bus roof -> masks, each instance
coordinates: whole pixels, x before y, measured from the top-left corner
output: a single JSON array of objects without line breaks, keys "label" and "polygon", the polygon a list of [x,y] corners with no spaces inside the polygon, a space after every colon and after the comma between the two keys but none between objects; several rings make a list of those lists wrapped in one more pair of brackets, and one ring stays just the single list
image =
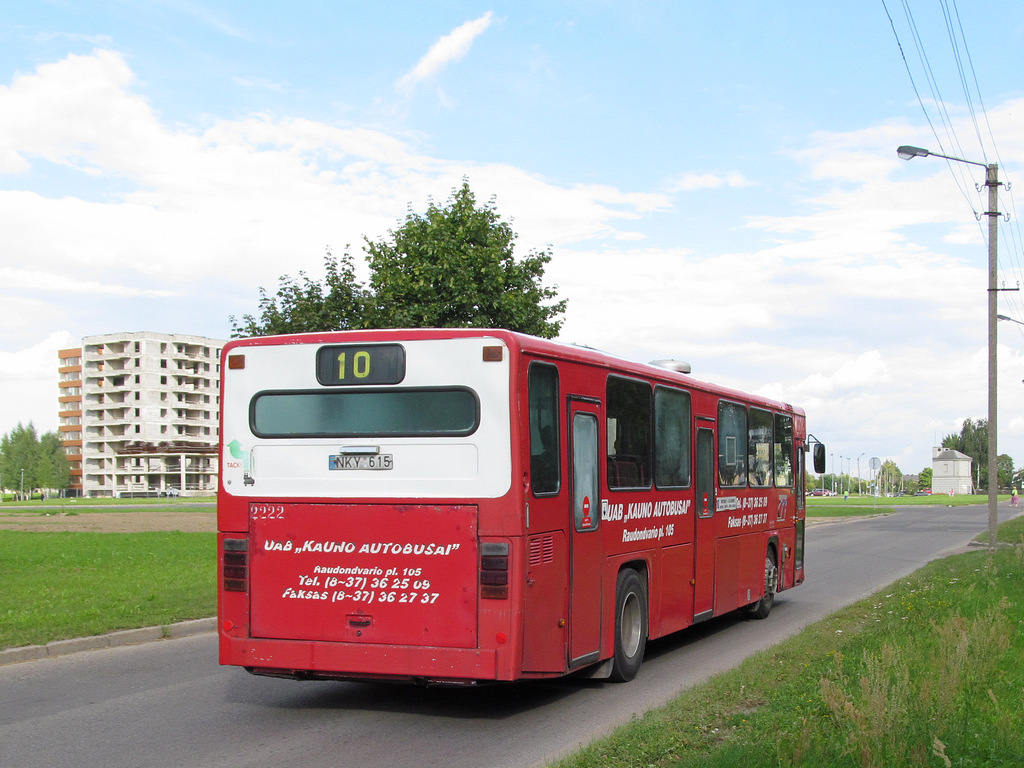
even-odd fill
[{"label": "bus roof", "polygon": [[239,347],[309,344],[366,343],[403,340],[433,340],[455,338],[493,337],[502,340],[510,349],[539,356],[591,365],[660,382],[700,389],[727,398],[803,415],[803,410],[788,403],[711,383],[663,366],[634,361],[586,346],[551,340],[503,329],[485,328],[411,328],[407,329],[377,329],[303,333],[233,339],[226,344],[223,351],[225,356],[232,350]]}]

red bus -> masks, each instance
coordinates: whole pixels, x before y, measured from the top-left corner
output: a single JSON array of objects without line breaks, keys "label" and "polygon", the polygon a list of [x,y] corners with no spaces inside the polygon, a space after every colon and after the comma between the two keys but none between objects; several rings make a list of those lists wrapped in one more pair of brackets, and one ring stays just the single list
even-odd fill
[{"label": "red bus", "polygon": [[[500,330],[422,329],[320,333],[235,340],[224,346],[221,376],[221,473],[218,493],[220,661],[258,674],[293,678],[461,683],[555,677],[576,672],[626,682],[638,673],[647,641],[739,608],[764,619],[778,593],[804,581],[805,456],[809,447],[804,414],[799,408],[694,380],[677,364],[638,364],[595,351]],[[824,461],[824,447],[815,443],[815,463]]]}]

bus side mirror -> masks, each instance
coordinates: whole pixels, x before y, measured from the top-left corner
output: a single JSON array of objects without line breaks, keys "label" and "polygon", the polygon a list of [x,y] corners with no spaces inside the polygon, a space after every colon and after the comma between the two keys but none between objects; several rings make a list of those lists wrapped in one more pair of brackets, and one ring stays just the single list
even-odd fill
[{"label": "bus side mirror", "polygon": [[821,443],[815,443],[813,446],[813,464],[815,474],[824,474],[826,469],[826,463],[825,446]]}]

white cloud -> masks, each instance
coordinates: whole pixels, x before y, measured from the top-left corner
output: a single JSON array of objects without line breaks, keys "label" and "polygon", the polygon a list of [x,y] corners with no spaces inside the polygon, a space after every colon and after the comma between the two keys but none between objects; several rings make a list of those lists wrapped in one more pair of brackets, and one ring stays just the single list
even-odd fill
[{"label": "white cloud", "polygon": [[[373,129],[263,113],[215,120],[203,126],[168,125],[138,92],[134,74],[117,52],[101,51],[44,65],[0,88],[0,219],[5,248],[0,258],[0,342],[2,370],[35,371],[28,382],[0,377],[0,402],[20,404],[0,412],[0,431],[30,417],[44,430],[55,421],[56,348],[78,344],[77,335],[141,328],[171,332],[197,332],[178,324],[202,319],[208,325],[256,308],[256,285],[274,289],[281,274],[318,273],[325,244],[359,251],[364,234],[375,240],[397,225],[409,206],[422,212],[429,198],[441,202],[466,176],[481,203],[496,195],[499,210],[519,234],[518,251],[554,246],[546,280],[571,302],[562,337],[642,360],[671,357],[691,360],[697,376],[803,405],[821,439],[891,445],[892,435],[917,436],[918,449],[905,453],[913,471],[927,459],[931,433],[956,431],[962,418],[984,415],[984,265],[980,236],[940,162],[932,172],[896,160],[894,146],[915,140],[907,126],[887,125],[845,134],[816,134],[792,158],[806,197],[793,202],[796,216],[767,216],[750,207],[742,235],[755,243],[742,251],[727,238],[703,247],[658,245],[652,219],[669,220],[678,192],[751,185],[739,172],[683,175],[656,191],[628,191],[600,183],[563,184],[511,164],[432,157],[402,137]],[[425,77],[456,59],[482,28],[438,54]],[[1018,381],[1024,360],[1011,349],[1000,357],[1001,381]],[[62,167],[62,185],[56,195],[31,171],[50,163]],[[1024,443],[1024,419],[1010,421],[1001,438]],[[1006,413],[1024,412],[1022,397],[1010,389],[1001,401]],[[1006,110],[1002,130],[1024,132]],[[939,233],[928,240],[917,238],[924,227]],[[837,452],[866,450],[837,444]]]},{"label": "white cloud", "polygon": [[82,294],[92,296],[147,297],[163,297],[180,295],[180,291],[173,291],[158,289],[149,289],[117,284],[106,284],[91,280],[84,280],[36,270],[4,268],[0,266],[0,285],[11,286],[23,291],[50,291],[60,293]]},{"label": "white cloud", "polygon": [[[66,321],[66,315],[59,303],[40,299],[13,295],[13,291],[17,286],[7,285],[0,295],[0,306],[4,307],[0,314],[0,342],[15,339],[38,338],[42,325],[52,323],[56,326]],[[39,318],[46,318],[46,322],[41,322]]]},{"label": "white cloud", "polygon": [[118,145],[134,144],[132,157],[141,141],[154,136],[157,124],[150,108],[139,98],[123,98],[135,77],[121,56],[113,51],[99,50],[88,56],[71,55],[58,62],[39,65],[35,73],[16,77],[10,86],[0,86],[0,172],[24,171],[29,168],[29,157],[83,169],[96,169],[101,163],[106,173],[120,170]]},{"label": "white cloud", "polygon": [[[899,126],[885,125],[849,134],[816,134],[804,152],[794,154],[810,175],[806,199],[793,201],[800,214],[789,216],[748,215],[744,227],[770,235],[776,242],[744,253],[690,252],[651,248],[561,253],[550,271],[571,301],[564,336],[643,360],[670,356],[691,361],[696,376],[794,403],[808,410],[810,428],[846,457],[872,448],[914,473],[928,464],[931,444],[959,428],[963,418],[985,415],[985,311],[986,261],[980,233],[941,163],[934,173],[899,176],[905,169],[893,150],[907,132]],[[1008,420],[1000,435],[1002,449],[1019,456],[1024,435],[1024,419]],[[1000,382],[1020,380],[1021,354],[1000,351]],[[1024,408],[1020,388],[1003,386],[1001,413],[1014,414]],[[683,177],[672,190],[713,188],[719,177]],[[910,226],[945,226],[945,243],[969,247],[945,249],[941,237],[924,240]]]},{"label": "white cloud", "polygon": [[58,380],[57,376],[58,350],[80,346],[80,341],[66,331],[58,331],[49,334],[45,339],[29,347],[12,352],[0,350],[0,390],[3,396],[3,406],[0,410],[0,434],[6,434],[20,422],[26,424],[32,420],[39,434],[57,429]]},{"label": "white cloud", "polygon": [[400,92],[408,94],[420,83],[433,78],[449,64],[461,60],[468,52],[476,38],[490,26],[493,14],[489,11],[480,17],[464,23],[437,41],[412,69],[400,78],[396,83],[396,87]]},{"label": "white cloud", "polygon": [[217,121],[202,131],[167,125],[133,89],[136,78],[118,53],[101,50],[90,56],[70,56],[0,88],[0,156],[9,160],[0,171],[22,176],[29,188],[36,177],[25,172],[44,161],[74,169],[59,197],[28,188],[0,191],[0,227],[4,232],[8,287],[50,293],[93,290],[111,296],[170,296],[213,279],[254,293],[256,285],[273,286],[280,274],[318,270],[324,245],[360,247],[363,234],[376,239],[392,229],[410,204],[422,211],[428,199],[443,197],[467,176],[481,203],[496,194],[503,217],[515,220],[524,250],[580,240],[619,238],[618,224],[668,207],[668,198],[660,194],[623,192],[607,185],[559,186],[510,165],[453,162],[423,155],[397,136],[358,126],[334,126],[309,120],[261,115]]},{"label": "white cloud", "polygon": [[710,189],[718,189],[724,187],[730,188],[752,186],[753,182],[749,181],[739,172],[733,171],[724,174],[708,173],[686,173],[676,179],[669,182],[668,187],[669,192],[679,192],[696,191]]}]

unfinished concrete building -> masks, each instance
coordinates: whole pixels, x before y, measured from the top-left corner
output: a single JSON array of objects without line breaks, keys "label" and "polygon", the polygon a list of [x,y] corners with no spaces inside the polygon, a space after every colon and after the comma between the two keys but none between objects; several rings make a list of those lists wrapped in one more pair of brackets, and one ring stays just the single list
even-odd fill
[{"label": "unfinished concrete building", "polygon": [[135,497],[165,495],[209,495],[216,491],[220,364],[220,353],[225,341],[192,335],[145,332],[127,332],[84,337],[81,349],[60,350],[60,431],[72,470],[73,489],[88,497]]}]

